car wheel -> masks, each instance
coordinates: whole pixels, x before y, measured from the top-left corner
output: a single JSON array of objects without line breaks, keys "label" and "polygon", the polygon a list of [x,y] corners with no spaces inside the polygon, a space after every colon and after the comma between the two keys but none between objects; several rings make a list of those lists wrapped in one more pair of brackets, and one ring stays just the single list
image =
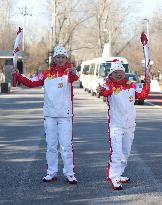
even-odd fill
[{"label": "car wheel", "polygon": [[144,105],[144,101],[139,101],[140,106],[141,105]]},{"label": "car wheel", "polygon": [[96,94],[92,91],[91,90],[91,95],[94,96]]},{"label": "car wheel", "polygon": [[96,94],[97,98],[100,98],[100,94],[98,93]]},{"label": "car wheel", "polygon": [[83,88],[82,82],[80,80],[79,87],[79,88]]}]

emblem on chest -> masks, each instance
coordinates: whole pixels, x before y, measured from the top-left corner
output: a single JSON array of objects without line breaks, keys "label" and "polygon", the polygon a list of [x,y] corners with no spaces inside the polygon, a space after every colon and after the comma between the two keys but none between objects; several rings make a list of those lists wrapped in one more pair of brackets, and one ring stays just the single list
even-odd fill
[{"label": "emblem on chest", "polygon": [[64,84],[62,83],[58,83],[58,88],[63,88]]},{"label": "emblem on chest", "polygon": [[133,102],[134,98],[133,96],[129,96],[129,101],[132,102]]}]

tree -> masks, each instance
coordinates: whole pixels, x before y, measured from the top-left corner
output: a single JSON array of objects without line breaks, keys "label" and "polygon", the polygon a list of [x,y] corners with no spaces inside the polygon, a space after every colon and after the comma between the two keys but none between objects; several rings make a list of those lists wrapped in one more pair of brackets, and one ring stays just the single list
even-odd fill
[{"label": "tree", "polygon": [[123,8],[123,7],[119,0],[113,0],[115,1],[107,0],[96,0],[94,4],[90,5],[91,7],[90,12],[93,14],[94,18],[93,30],[95,31],[96,38],[95,40],[98,44],[97,48],[98,52],[98,54],[100,57],[105,43],[110,42],[111,44],[112,50],[112,54],[116,55],[115,54],[118,50],[120,48],[120,44],[122,45],[122,32],[124,22],[126,17],[128,13],[127,8]]},{"label": "tree", "polygon": [[150,37],[150,45],[151,55],[151,59],[153,62],[152,71],[152,73],[156,78],[159,74],[159,72],[162,73],[162,60],[161,56],[162,50],[162,39],[161,35],[162,29],[162,17],[161,10],[158,11],[152,18],[149,23]]},{"label": "tree", "polygon": [[[52,44],[53,47],[53,45],[62,44],[71,50],[73,50],[73,42],[75,38],[74,36],[76,32],[76,31],[83,23],[84,22],[91,17],[89,15],[85,15],[79,8],[82,3],[81,1],[61,0],[54,0],[56,1],[52,1],[52,7],[53,9],[51,10],[52,14],[52,33],[54,37]],[[55,16],[54,14],[55,11]]]},{"label": "tree", "polygon": [[[151,67],[151,72],[153,76],[157,76],[158,78],[159,72],[162,73],[162,60],[160,54],[162,51],[162,39],[161,35],[162,27],[162,16],[160,11],[153,16],[153,17],[149,19],[149,34],[150,32],[149,38],[149,42],[151,58],[151,61],[153,61],[153,65]],[[144,23],[142,26],[142,21],[140,27],[139,24],[135,25],[136,31],[134,34],[134,38],[131,42],[129,47],[126,48],[124,52],[122,52],[122,56],[123,54],[129,60],[131,69],[139,75],[143,75],[144,74],[144,70],[142,67],[141,61],[145,58],[144,57],[142,46],[140,40],[140,36],[142,31],[144,31],[147,35],[147,31],[146,26]]]},{"label": "tree", "polygon": [[0,16],[0,25],[1,29],[0,34],[0,45],[1,49],[12,49],[13,42],[14,38],[14,29],[12,27],[11,17],[10,15],[12,7],[12,5],[10,1],[8,0],[0,0],[0,9],[1,7]]},{"label": "tree", "polygon": [[48,45],[46,41],[47,40],[42,39],[41,41],[36,43],[29,47],[28,52],[28,58],[25,62],[25,66],[27,67],[27,71],[28,73],[30,72],[35,73],[39,70],[42,70],[47,69],[47,64],[46,66],[45,59],[47,58],[48,54]]}]

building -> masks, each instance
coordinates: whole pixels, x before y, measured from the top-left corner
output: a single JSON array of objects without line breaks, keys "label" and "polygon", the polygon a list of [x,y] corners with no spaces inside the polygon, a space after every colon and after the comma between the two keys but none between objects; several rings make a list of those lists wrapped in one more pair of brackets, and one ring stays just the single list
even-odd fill
[{"label": "building", "polygon": [[[12,74],[13,62],[13,51],[5,50],[0,50],[0,72],[1,76],[0,78],[1,82],[0,83],[3,81],[4,82],[11,83],[12,79],[11,72]],[[24,59],[28,56],[24,53],[26,52],[21,51],[19,52],[18,53],[18,59],[17,68],[18,68],[20,73],[24,73],[24,68],[23,64],[25,63],[23,63]]]}]

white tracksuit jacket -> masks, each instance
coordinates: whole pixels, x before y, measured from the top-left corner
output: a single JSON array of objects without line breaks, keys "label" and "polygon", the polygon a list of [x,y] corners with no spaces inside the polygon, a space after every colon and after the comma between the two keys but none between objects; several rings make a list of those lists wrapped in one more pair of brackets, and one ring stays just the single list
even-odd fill
[{"label": "white tracksuit jacket", "polygon": [[144,99],[148,96],[150,88],[149,83],[144,83],[143,87],[138,84],[132,83],[125,79],[119,82],[115,81],[112,81],[108,78],[105,85],[102,86],[101,95],[107,97],[108,109],[108,132],[110,147],[110,156],[109,163],[107,169],[107,176],[111,181],[116,180],[120,180],[120,177],[123,173],[127,163],[127,160],[129,156],[131,151],[131,147],[134,137],[136,112],[135,110],[134,103],[136,98],[140,99]]}]

